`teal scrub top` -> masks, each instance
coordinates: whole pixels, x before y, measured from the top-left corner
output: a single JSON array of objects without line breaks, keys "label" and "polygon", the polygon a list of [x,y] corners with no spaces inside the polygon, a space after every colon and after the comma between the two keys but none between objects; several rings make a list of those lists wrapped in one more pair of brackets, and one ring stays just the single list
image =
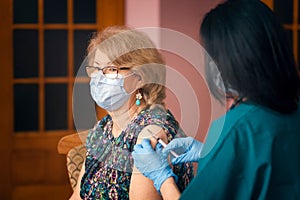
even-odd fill
[{"label": "teal scrub top", "polygon": [[[182,194],[180,199],[205,199],[209,200],[218,199],[237,199],[241,200],[252,199],[300,199],[300,108],[292,114],[281,114],[268,108],[248,103],[243,103],[226,113],[226,115],[215,121],[211,126],[206,140],[206,144],[214,144],[212,148],[208,145],[204,145],[202,153],[206,155],[199,160],[198,165],[197,175]],[[216,143],[216,135],[218,130],[222,130]]]}]

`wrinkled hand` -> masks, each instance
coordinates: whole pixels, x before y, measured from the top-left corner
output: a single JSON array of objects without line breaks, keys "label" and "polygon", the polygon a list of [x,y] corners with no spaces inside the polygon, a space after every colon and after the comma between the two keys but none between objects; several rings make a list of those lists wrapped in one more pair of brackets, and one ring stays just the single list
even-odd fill
[{"label": "wrinkled hand", "polygon": [[172,159],[172,164],[177,164],[187,162],[196,162],[200,159],[200,155],[202,148],[203,144],[195,139],[191,137],[187,137],[185,138],[177,138],[172,140],[162,151],[162,152],[166,157],[170,152],[172,150],[178,153],[178,150],[184,152],[179,154],[179,157],[175,158]]},{"label": "wrinkled hand", "polygon": [[170,177],[174,177],[175,181],[177,181],[177,176],[173,173],[171,168],[168,163],[167,159],[162,152],[162,145],[158,143],[155,150],[152,147],[149,139],[144,139],[141,144],[138,144],[134,146],[134,150],[132,154],[136,168],[145,176],[152,180],[157,191],[160,192],[160,188],[164,181]]}]

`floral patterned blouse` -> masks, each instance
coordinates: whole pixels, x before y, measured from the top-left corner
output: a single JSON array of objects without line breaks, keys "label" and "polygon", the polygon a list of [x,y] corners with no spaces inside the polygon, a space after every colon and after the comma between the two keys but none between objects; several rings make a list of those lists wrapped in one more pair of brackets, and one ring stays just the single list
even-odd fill
[{"label": "floral patterned blouse", "polygon": [[[136,142],[139,134],[143,128],[149,125],[156,125],[161,127],[165,132],[169,141],[175,137],[180,137],[184,136],[177,122],[171,112],[156,107],[153,109],[147,109],[140,112],[122,132],[116,139],[112,134],[112,128],[113,122],[110,116],[108,115],[98,122],[88,136],[86,142],[87,154],[85,164],[85,173],[81,181],[80,197],[84,199],[118,199],[122,200],[129,199],[129,188],[133,164],[133,160],[131,153]],[[193,167],[191,163],[185,163],[179,165],[173,166],[174,173],[178,175],[178,180],[177,184],[180,190],[183,191],[193,177]]]}]

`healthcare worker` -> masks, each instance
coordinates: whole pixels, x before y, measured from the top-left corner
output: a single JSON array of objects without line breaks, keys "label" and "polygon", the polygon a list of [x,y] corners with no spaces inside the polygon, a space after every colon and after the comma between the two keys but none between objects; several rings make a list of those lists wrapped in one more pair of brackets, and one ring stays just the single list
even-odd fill
[{"label": "healthcare worker", "polygon": [[[201,25],[200,36],[205,48],[217,65],[220,75],[224,83],[227,98],[232,98],[235,102],[231,108],[226,114],[212,123],[206,140],[204,144],[190,137],[176,139],[172,141],[163,149],[159,143],[154,151],[148,140],[143,140],[142,144],[135,146],[133,154],[135,165],[145,176],[153,180],[154,186],[162,195],[164,199],[289,199],[300,199],[300,120],[299,93],[299,76],[295,64],[290,46],[286,39],[285,32],[273,13],[268,7],[258,0],[232,0],[220,4],[206,15]],[[175,185],[176,177],[172,172],[167,160],[170,150],[176,150],[179,146],[186,151],[178,157],[172,159],[172,164],[189,161],[198,161],[198,170],[196,176],[181,195]],[[208,76],[209,87],[214,96],[219,98],[222,87],[219,80],[209,79],[214,76]],[[211,150],[206,149],[214,139],[213,135],[223,126],[220,136]],[[208,63],[206,72],[209,72],[212,65]]]}]

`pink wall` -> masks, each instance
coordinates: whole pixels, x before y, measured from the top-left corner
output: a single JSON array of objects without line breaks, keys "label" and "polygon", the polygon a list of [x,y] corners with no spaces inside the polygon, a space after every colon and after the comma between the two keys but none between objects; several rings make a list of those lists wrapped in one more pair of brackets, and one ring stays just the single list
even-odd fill
[{"label": "pink wall", "polygon": [[[184,130],[191,135],[195,135],[194,131],[197,133],[196,137],[203,141],[211,119],[210,100],[208,96],[203,94],[208,94],[206,85],[204,83],[203,77],[184,56],[171,52],[167,50],[162,51],[166,61],[167,66],[174,70],[174,72],[180,74],[180,78],[186,80],[187,84],[182,84],[178,82],[178,78],[169,79],[171,85],[173,82],[176,86],[176,93],[170,91],[172,88],[167,91],[167,96],[166,103],[177,119],[183,126]],[[209,1],[205,0],[190,0],[186,1],[180,0],[126,0],[126,11],[125,22],[128,26],[137,28],[153,26],[170,29],[179,33],[177,34],[185,34],[185,37],[194,42],[198,41],[199,36],[198,36],[200,24],[205,14],[221,0],[213,0]],[[156,42],[159,42],[158,47],[165,46],[165,42],[171,43],[175,49],[177,44],[179,50],[183,44],[175,38],[173,40],[161,33]],[[198,106],[193,103],[195,100],[191,96],[187,95],[182,106],[182,97],[185,93],[187,89],[194,93]],[[191,126],[195,126],[195,124],[188,125],[193,122],[193,120],[198,123],[196,132]],[[188,52],[192,54],[194,52]]]},{"label": "pink wall", "polygon": [[160,26],[161,21],[160,18],[161,18],[160,13],[161,0],[125,0],[125,24],[128,26],[136,28],[141,27],[156,26]]},{"label": "pink wall", "polygon": [[219,2],[222,0],[190,0],[186,1],[182,0],[125,0],[125,24],[131,27],[136,27],[134,28],[142,27],[155,26],[168,28],[179,31],[190,36],[195,39],[198,39],[198,32],[201,20],[205,14]]},{"label": "pink wall", "polygon": [[200,24],[204,16],[211,8],[215,7],[220,0],[189,0],[185,1],[181,0],[161,0],[161,26],[167,28],[179,31],[183,33],[188,35],[198,41],[198,36]]}]

